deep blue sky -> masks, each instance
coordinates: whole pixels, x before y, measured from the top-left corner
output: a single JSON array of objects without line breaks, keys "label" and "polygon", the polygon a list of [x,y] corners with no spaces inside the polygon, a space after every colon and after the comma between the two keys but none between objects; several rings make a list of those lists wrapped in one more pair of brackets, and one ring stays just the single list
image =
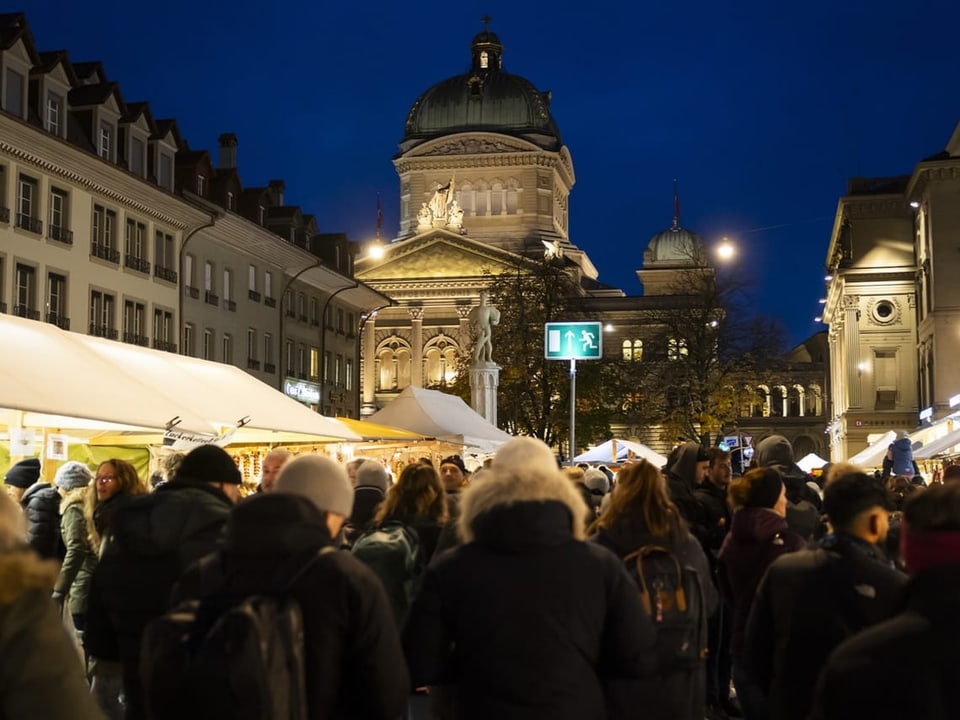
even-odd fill
[{"label": "deep blue sky", "polygon": [[795,4],[743,1],[734,10],[706,0],[653,4],[603,0],[559,6],[491,0],[454,3],[185,1],[140,4],[110,0],[92,5],[71,0],[24,0],[7,11],[24,10],[40,50],[66,48],[74,61],[100,59],[127,101],[148,100],[155,118],[174,117],[191,147],[215,150],[220,132],[238,134],[240,175],[246,185],[262,185],[274,177],[286,180],[288,202],[316,214],[322,231],[345,231],[356,241],[374,235],[377,192],[382,196],[385,235],[398,230],[399,184],[391,163],[411,104],[431,84],[469,68],[469,43],[487,13],[504,46],[504,68],[553,93],[552,111],[573,158],[577,178],[570,204],[571,240],[590,254],[603,281],[636,295],[640,289],[635,273],[651,235],[669,225],[673,215],[673,178],[679,178],[682,224],[712,243],[726,234],[740,246],[739,269],[757,280],[753,300],[759,309],[782,318],[794,343],[825,327],[813,322],[823,290],[823,265],[837,203],[849,177],[909,174],[918,160],[943,149],[960,117],[956,29],[960,24],[960,1],[818,0]]}]

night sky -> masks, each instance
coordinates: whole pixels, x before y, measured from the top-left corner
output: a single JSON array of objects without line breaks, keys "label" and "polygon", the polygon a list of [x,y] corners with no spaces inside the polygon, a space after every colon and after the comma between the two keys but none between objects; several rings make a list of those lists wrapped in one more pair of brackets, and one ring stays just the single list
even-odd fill
[{"label": "night sky", "polygon": [[552,112],[572,156],[577,179],[570,205],[571,240],[590,255],[603,281],[636,295],[641,291],[635,275],[650,237],[672,222],[674,178],[678,178],[682,224],[711,244],[726,235],[740,247],[736,269],[754,280],[753,305],[782,319],[794,343],[826,327],[814,322],[824,288],[823,266],[837,203],[849,177],[909,174],[918,161],[943,149],[960,118],[959,62],[955,51],[960,1],[814,0],[805,3],[715,2],[634,3],[609,1],[550,5],[493,0],[452,3],[185,1],[150,3],[30,0],[6,8],[25,11],[39,50],[67,49],[72,61],[100,60],[127,102],[148,100],[155,118],[175,117],[191,148],[211,150],[216,163],[217,135],[229,131],[238,134],[240,179],[250,187],[283,178],[288,202],[315,214],[322,232],[345,231],[358,242],[374,236],[377,193],[381,193],[385,236],[398,231],[399,185],[392,163],[410,106],[431,84],[469,69],[469,44],[486,13],[504,46],[504,68],[553,93]]}]

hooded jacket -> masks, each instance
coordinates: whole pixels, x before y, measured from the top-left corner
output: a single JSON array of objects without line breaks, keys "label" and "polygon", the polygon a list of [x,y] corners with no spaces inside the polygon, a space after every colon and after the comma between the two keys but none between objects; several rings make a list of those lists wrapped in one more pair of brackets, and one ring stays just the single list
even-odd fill
[{"label": "hooded jacket", "polygon": [[29,545],[44,559],[61,559],[60,542],[60,503],[61,499],[58,489],[49,483],[40,480],[28,488],[21,499],[21,504],[27,520],[27,537]]},{"label": "hooded jacket", "polygon": [[637,590],[616,556],[600,546],[582,541],[585,506],[575,486],[559,472],[534,478],[514,472],[496,469],[464,491],[459,522],[464,544],[440,554],[427,569],[404,631],[404,645],[414,685],[456,685],[456,707],[458,720],[549,718],[556,720],[599,720],[606,717],[604,686],[613,680],[642,677],[652,673],[654,630],[642,609]]},{"label": "hooded jacket", "polygon": [[69,610],[74,615],[86,614],[90,583],[96,564],[97,557],[91,546],[83,509],[84,495],[93,488],[82,487],[67,491],[61,502],[61,534],[66,551],[61,568],[53,591],[60,596],[69,596]]},{"label": "hooded jacket", "polygon": [[739,657],[743,646],[746,624],[756,590],[764,573],[773,561],[781,555],[801,549],[804,545],[803,539],[790,529],[785,519],[768,508],[743,508],[734,513],[730,530],[720,550],[718,561],[718,579],[725,601],[733,610],[731,637],[731,653],[735,659]]},{"label": "hooded jacket", "polygon": [[[410,685],[400,641],[383,587],[373,572],[347,552],[321,554],[290,588],[290,595],[298,601],[303,616],[308,717],[319,719],[393,720],[404,715]],[[241,596],[267,592],[276,587],[278,570],[298,567],[315,557],[320,549],[333,543],[323,514],[306,499],[278,492],[260,495],[245,501],[234,509],[227,522],[223,549],[202,559],[188,570],[174,592],[174,602],[219,593]]]},{"label": "hooded jacket", "polygon": [[700,452],[700,445],[694,441],[688,441],[678,448],[676,460],[669,468],[667,472],[667,485],[672,499],[689,525],[692,533],[699,539],[703,538],[706,531],[706,517],[704,509],[694,492],[696,488],[696,469]]},{"label": "hooded jacket", "polygon": [[40,560],[32,551],[0,553],[0,717],[4,720],[102,720],[102,715],[91,695],[84,676],[83,666],[75,648],[68,636],[50,595],[57,572],[56,563]]},{"label": "hooded jacket", "polygon": [[892,443],[889,447],[892,462],[891,471],[893,475],[903,475],[911,478],[915,473],[915,469],[913,459],[912,444],[909,437],[901,437]]},{"label": "hooded jacket", "polygon": [[774,467],[781,473],[786,491],[788,501],[787,514],[787,522],[794,531],[807,541],[816,536],[820,524],[819,515],[822,502],[819,494],[807,484],[813,478],[795,463],[791,444],[784,436],[773,435],[761,441],[757,446],[756,459],[761,467]]}]

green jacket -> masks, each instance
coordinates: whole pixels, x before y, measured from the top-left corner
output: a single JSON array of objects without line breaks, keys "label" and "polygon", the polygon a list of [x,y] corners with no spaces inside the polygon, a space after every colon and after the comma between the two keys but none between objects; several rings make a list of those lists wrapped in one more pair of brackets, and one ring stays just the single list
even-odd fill
[{"label": "green jacket", "polygon": [[69,596],[69,609],[72,615],[86,614],[90,582],[97,560],[96,554],[91,547],[83,511],[83,500],[88,488],[77,488],[66,493],[61,504],[61,534],[66,552],[54,590],[60,596]]},{"label": "green jacket", "polygon": [[75,647],[67,634],[55,604],[50,597],[57,570],[56,562],[41,561],[33,551],[0,553],[0,720],[104,720],[87,686],[82,662]]}]

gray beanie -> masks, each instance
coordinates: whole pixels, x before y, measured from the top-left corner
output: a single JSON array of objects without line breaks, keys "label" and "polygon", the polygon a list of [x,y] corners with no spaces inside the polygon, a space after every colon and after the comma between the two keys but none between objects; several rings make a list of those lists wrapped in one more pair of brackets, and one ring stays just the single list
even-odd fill
[{"label": "gray beanie", "polygon": [[308,499],[321,511],[330,512],[346,517],[351,516],[354,498],[354,491],[350,483],[345,470],[340,464],[328,458],[316,455],[301,455],[287,462],[281,469],[274,486],[274,492],[299,496]]},{"label": "gray beanie", "polygon": [[378,462],[374,460],[365,460],[358,468],[356,472],[356,487],[374,487],[379,489],[386,493],[388,489],[389,482],[389,478],[385,468]]},{"label": "gray beanie", "polygon": [[93,478],[93,474],[85,463],[74,461],[69,461],[62,465],[57,471],[55,475],[55,484],[60,488],[67,491],[88,486]]},{"label": "gray beanie", "polygon": [[596,468],[591,468],[585,471],[585,476],[584,483],[589,490],[593,491],[597,491],[602,494],[606,494],[609,490],[609,480],[604,472]]}]

